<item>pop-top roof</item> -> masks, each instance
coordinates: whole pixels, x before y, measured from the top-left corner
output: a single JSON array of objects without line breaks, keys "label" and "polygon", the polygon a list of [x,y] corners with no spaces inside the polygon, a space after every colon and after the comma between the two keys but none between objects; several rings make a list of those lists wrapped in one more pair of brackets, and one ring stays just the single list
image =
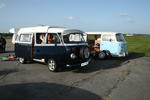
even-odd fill
[{"label": "pop-top roof", "polygon": [[42,26],[38,26],[36,27],[32,27],[22,28],[17,32],[20,33],[29,33],[42,32],[40,33],[45,32],[64,32],[62,31],[66,30],[66,28],[58,27]]},{"label": "pop-top roof", "polygon": [[65,34],[72,33],[84,33],[82,31],[75,29],[68,29],[63,27],[49,26],[39,26],[35,27],[31,27],[23,28],[19,29],[18,34],[23,33],[48,33],[46,32],[51,33],[61,33]]}]

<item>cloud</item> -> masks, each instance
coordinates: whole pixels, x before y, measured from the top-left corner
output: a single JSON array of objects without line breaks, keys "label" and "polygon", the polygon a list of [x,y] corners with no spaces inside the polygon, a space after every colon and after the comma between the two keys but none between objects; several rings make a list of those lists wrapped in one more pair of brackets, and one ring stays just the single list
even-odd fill
[{"label": "cloud", "polygon": [[127,21],[129,23],[135,23],[136,21],[131,18],[128,18]]},{"label": "cloud", "polygon": [[74,16],[73,16],[68,16],[67,19],[70,20],[74,20],[78,18]]},{"label": "cloud", "polygon": [[120,13],[120,16],[124,17],[128,17],[131,16],[127,13]]},{"label": "cloud", "polygon": [[121,18],[127,22],[128,23],[134,23],[137,22],[133,19],[133,15],[132,17],[129,13],[120,13]]},{"label": "cloud", "polygon": [[0,3],[0,8],[3,8],[7,6],[3,3]]}]

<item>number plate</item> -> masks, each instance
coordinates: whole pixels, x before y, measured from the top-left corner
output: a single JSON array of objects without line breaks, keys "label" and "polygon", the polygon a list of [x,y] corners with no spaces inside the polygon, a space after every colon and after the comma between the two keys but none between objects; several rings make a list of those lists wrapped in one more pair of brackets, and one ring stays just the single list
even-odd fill
[{"label": "number plate", "polygon": [[87,62],[81,63],[81,66],[85,66],[89,64],[88,60]]}]

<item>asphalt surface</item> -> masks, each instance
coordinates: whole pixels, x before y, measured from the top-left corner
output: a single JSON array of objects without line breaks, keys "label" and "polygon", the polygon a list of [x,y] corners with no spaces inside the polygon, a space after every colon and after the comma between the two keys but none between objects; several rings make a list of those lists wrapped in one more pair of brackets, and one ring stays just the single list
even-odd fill
[{"label": "asphalt surface", "polygon": [[[55,73],[48,70],[47,65],[38,62],[34,62],[27,64],[21,64],[17,61],[0,61],[0,100],[57,100],[112,100],[150,100],[150,72],[149,74],[150,66],[150,57],[143,57],[143,55],[134,53],[128,58],[112,58],[103,60],[93,59],[90,64],[86,68],[82,69],[66,69],[60,72]],[[13,46],[10,42],[10,40],[7,40],[8,44],[6,53],[0,53],[0,57],[8,56],[9,55],[13,55]]]}]

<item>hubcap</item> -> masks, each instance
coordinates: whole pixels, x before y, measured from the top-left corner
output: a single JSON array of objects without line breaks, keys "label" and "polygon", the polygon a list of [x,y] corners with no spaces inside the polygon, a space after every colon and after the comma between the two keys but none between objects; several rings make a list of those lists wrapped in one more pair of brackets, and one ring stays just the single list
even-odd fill
[{"label": "hubcap", "polygon": [[19,58],[20,63],[24,63],[24,58]]},{"label": "hubcap", "polygon": [[101,59],[105,57],[105,53],[104,52],[100,52],[102,53],[99,53],[99,58],[101,58]]},{"label": "hubcap", "polygon": [[85,48],[84,52],[84,56],[85,58],[89,58],[90,54],[89,48]]},{"label": "hubcap", "polygon": [[54,60],[49,60],[48,66],[49,68],[49,70],[54,71],[56,67],[56,64]]}]

